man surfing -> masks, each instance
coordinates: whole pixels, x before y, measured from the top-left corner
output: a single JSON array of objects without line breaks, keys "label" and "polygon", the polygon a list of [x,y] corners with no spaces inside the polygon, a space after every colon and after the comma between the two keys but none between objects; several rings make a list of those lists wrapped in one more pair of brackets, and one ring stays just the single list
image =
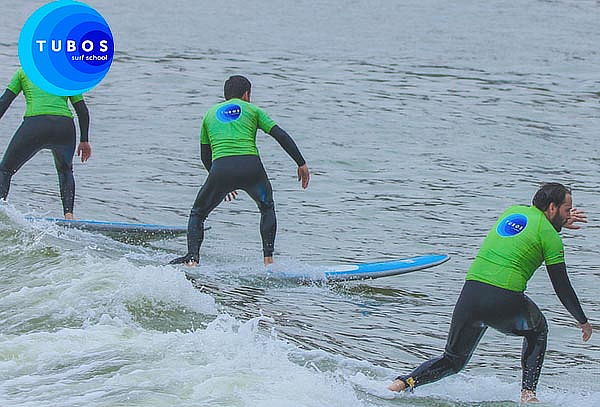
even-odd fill
[{"label": "man surfing", "polygon": [[443,355],[426,361],[409,374],[398,377],[388,388],[393,391],[409,390],[459,372],[466,365],[487,328],[491,327],[508,335],[520,336],[524,338],[521,358],[523,371],[522,380],[521,402],[537,402],[536,389],[545,354],[548,328],[545,318],[535,303],[524,293],[528,280],[544,261],[554,289],[562,304],[577,321],[582,332],[583,342],[588,341],[592,334],[592,327],[582,309],[576,294],[570,283],[564,258],[563,243],[559,233],[562,228],[579,229],[575,222],[588,222],[585,212],[572,208],[572,195],[569,189],[558,183],[544,184],[535,194],[532,206],[514,206],[505,211],[485,239],[467,274],[465,283],[454,310],[449,334]]},{"label": "man surfing", "polygon": [[12,177],[18,170],[38,152],[43,149],[51,149],[59,180],[60,192],[65,220],[75,219],[73,214],[75,191],[75,184],[72,168],[72,160],[75,152],[76,132],[72,113],[67,104],[68,99],[77,113],[80,131],[80,142],[77,148],[77,153],[83,163],[91,157],[91,147],[88,140],[89,124],[89,112],[82,95],[68,96],[59,96],[48,93],[37,86],[28,78],[22,68],[18,68],[7,88],[0,98],[0,119],[20,92],[23,92],[26,102],[26,109],[23,121],[11,140],[0,163],[0,199],[6,199],[8,194]]},{"label": "man surfing", "polygon": [[247,78],[238,75],[229,77],[224,86],[224,96],[226,100],[213,106],[205,115],[202,123],[200,140],[201,148],[201,159],[205,167],[209,172],[208,177],[198,193],[190,214],[187,238],[188,252],[185,256],[174,259],[169,263],[196,266],[199,262],[199,250],[204,238],[204,221],[211,212],[221,201],[235,197],[237,188],[246,191],[256,203],[261,213],[260,227],[265,265],[273,263],[274,244],[276,232],[276,218],[271,185],[259,156],[256,144],[256,135],[258,128],[275,138],[288,155],[296,162],[298,178],[304,190],[308,187],[310,176],[308,167],[298,148],[290,136],[282,129],[260,108],[250,103],[251,83]]}]

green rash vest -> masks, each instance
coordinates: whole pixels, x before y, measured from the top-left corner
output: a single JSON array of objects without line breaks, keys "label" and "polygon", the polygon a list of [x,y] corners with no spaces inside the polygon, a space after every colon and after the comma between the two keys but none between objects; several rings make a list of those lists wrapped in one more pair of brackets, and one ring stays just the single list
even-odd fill
[{"label": "green rash vest", "polygon": [[210,144],[212,153],[212,160],[227,156],[250,155],[258,155],[258,150],[256,146],[256,133],[259,128],[267,134],[276,124],[261,108],[240,99],[231,99],[224,102],[217,104],[210,108],[204,117],[201,130],[200,144]]},{"label": "green rash vest", "polygon": [[71,100],[72,105],[84,99],[82,95],[68,96],[59,96],[48,93],[37,86],[27,77],[22,68],[19,68],[14,75],[7,88],[17,95],[23,90],[26,102],[26,110],[24,117],[47,115],[63,116],[73,118],[73,115],[67,104],[67,100]]},{"label": "green rash vest", "polygon": [[564,262],[564,251],[562,239],[543,212],[533,206],[513,206],[503,213],[491,231],[489,232],[467,274],[466,279],[478,281],[513,291],[521,292],[525,291],[528,281],[543,261],[547,266]]}]

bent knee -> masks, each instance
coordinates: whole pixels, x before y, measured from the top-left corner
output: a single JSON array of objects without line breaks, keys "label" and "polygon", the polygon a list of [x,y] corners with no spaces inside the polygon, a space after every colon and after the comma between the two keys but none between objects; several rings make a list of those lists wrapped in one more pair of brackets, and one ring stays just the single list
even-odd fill
[{"label": "bent knee", "polygon": [[17,170],[8,166],[4,165],[5,164],[0,163],[0,173],[1,173],[7,176],[11,176],[15,174]]},{"label": "bent knee", "polygon": [[275,206],[274,201],[272,200],[262,200],[258,202],[258,206],[261,211],[270,211],[274,210]]},{"label": "bent knee", "polygon": [[548,325],[546,320],[543,316],[542,319],[535,332],[536,333],[538,338],[537,340],[540,341],[545,341],[547,340],[548,332]]},{"label": "bent knee", "polygon": [[198,208],[192,208],[190,212],[190,217],[195,219],[200,222],[204,222],[208,216],[208,214],[206,210]]},{"label": "bent knee", "polygon": [[57,172],[64,174],[72,173],[73,172],[73,168],[72,164],[68,163],[63,163],[65,164],[57,165],[56,168]]},{"label": "bent knee", "polygon": [[6,177],[12,177],[15,173],[16,172],[3,168],[0,167],[0,174],[1,174]]},{"label": "bent knee", "polygon": [[540,337],[542,337],[546,338],[548,333],[548,326],[547,321],[543,314],[540,313],[540,317],[535,325],[534,330],[533,328],[533,333]]}]

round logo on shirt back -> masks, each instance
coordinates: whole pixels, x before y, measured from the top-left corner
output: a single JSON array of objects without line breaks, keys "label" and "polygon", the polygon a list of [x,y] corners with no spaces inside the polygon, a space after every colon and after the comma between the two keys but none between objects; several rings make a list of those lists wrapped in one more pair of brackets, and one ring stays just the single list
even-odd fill
[{"label": "round logo on shirt back", "polygon": [[241,115],[242,110],[240,105],[234,104],[227,104],[217,109],[216,114],[217,119],[222,122],[225,123],[231,122],[237,120]]},{"label": "round logo on shirt back", "polygon": [[527,224],[527,217],[521,214],[511,214],[500,221],[497,227],[497,232],[500,236],[505,237],[509,237],[514,236],[522,232],[526,228]]}]

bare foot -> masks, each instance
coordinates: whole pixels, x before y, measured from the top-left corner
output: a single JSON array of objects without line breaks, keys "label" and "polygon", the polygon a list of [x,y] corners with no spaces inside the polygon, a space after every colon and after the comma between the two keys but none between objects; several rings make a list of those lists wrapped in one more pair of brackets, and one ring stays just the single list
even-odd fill
[{"label": "bare foot", "polygon": [[274,261],[272,256],[270,257],[264,257],[264,265],[266,266],[270,264],[273,264]]},{"label": "bare foot", "polygon": [[404,381],[398,379],[388,386],[388,389],[391,391],[398,392],[403,391],[406,389],[406,385],[404,382]]},{"label": "bare foot", "polygon": [[537,398],[535,392],[534,392],[530,390],[522,390],[521,395],[521,403],[537,403],[541,402]]},{"label": "bare foot", "polygon": [[64,216],[65,219],[68,220],[73,220],[75,219],[73,213],[65,213]]}]

